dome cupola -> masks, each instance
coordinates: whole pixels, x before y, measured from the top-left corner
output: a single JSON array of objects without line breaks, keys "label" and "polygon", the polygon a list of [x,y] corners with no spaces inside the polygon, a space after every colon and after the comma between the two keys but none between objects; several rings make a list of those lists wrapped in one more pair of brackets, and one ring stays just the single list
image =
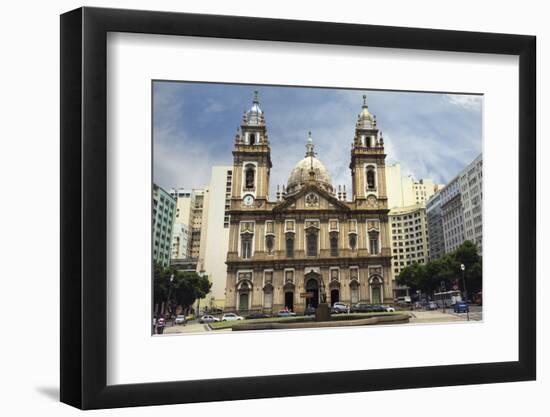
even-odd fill
[{"label": "dome cupola", "polygon": [[314,151],[314,147],[313,140],[311,136],[311,132],[309,132],[306,148],[306,153],[305,158],[299,161],[295,166],[291,172],[287,183],[286,192],[288,194],[293,194],[300,190],[307,182],[314,182],[326,191],[332,194],[334,191],[330,174],[322,162],[316,158],[316,154]]}]

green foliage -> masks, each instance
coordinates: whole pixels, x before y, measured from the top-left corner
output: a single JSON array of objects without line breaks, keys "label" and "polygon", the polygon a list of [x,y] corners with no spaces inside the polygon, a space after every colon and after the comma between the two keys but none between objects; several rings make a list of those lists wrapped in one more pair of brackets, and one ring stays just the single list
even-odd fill
[{"label": "green foliage", "polygon": [[465,271],[464,275],[468,292],[470,294],[480,291],[482,286],[482,258],[478,255],[476,245],[470,241],[465,241],[453,253],[447,254],[436,260],[423,264],[414,263],[404,268],[396,279],[397,284],[407,286],[414,291],[419,290],[423,293],[432,293],[440,291],[441,285],[443,281],[447,290],[451,289],[454,283],[458,283],[460,289],[463,289],[461,264],[465,264]]},{"label": "green foliage", "polygon": [[186,310],[198,299],[204,298],[210,291],[212,285],[207,276],[202,276],[192,271],[179,271],[173,268],[163,268],[159,265],[155,265],[153,282],[154,292],[154,302],[157,304],[164,302],[169,306],[172,311],[179,305]]}]

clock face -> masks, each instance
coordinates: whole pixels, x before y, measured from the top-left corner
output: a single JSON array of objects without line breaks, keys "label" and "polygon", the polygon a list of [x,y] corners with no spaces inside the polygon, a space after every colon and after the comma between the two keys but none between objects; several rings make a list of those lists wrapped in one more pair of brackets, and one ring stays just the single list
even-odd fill
[{"label": "clock face", "polygon": [[246,195],[243,200],[244,204],[248,206],[252,205],[254,201],[254,199],[252,195]]}]

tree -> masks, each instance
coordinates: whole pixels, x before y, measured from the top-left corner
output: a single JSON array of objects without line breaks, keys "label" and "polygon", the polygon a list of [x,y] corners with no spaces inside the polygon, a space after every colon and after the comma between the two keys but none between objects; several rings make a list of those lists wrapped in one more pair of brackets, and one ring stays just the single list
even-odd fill
[{"label": "tree", "polygon": [[396,278],[398,284],[407,286],[414,291],[419,290],[425,293],[431,294],[441,290],[441,283],[445,283],[445,288],[451,289],[454,283],[461,279],[462,275],[461,264],[465,264],[465,274],[466,286],[469,293],[474,293],[482,289],[482,258],[478,255],[476,245],[470,241],[466,241],[453,252],[447,254],[436,260],[423,264],[414,263],[404,268]]},{"label": "tree", "polygon": [[156,305],[165,304],[173,315],[178,305],[187,311],[197,299],[203,299],[210,291],[212,285],[207,276],[199,274],[193,271],[179,271],[173,268],[164,268],[159,265],[155,265],[154,272],[154,293],[153,297]]}]

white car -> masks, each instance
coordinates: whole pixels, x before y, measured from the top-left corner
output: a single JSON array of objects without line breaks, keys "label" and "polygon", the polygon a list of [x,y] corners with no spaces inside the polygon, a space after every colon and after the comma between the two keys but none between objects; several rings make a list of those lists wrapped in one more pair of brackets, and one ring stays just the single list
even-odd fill
[{"label": "white car", "polygon": [[207,323],[218,322],[221,320],[211,315],[204,315],[199,319],[199,323]]},{"label": "white car", "polygon": [[395,312],[395,308],[390,306],[382,305],[383,306],[380,306],[384,308],[386,312]]},{"label": "white car", "polygon": [[222,317],[222,321],[231,321],[244,320],[244,318],[234,313],[225,313]]},{"label": "white car", "polygon": [[177,325],[184,324],[186,324],[186,319],[185,315],[179,315],[175,318],[175,322],[173,322]]}]

